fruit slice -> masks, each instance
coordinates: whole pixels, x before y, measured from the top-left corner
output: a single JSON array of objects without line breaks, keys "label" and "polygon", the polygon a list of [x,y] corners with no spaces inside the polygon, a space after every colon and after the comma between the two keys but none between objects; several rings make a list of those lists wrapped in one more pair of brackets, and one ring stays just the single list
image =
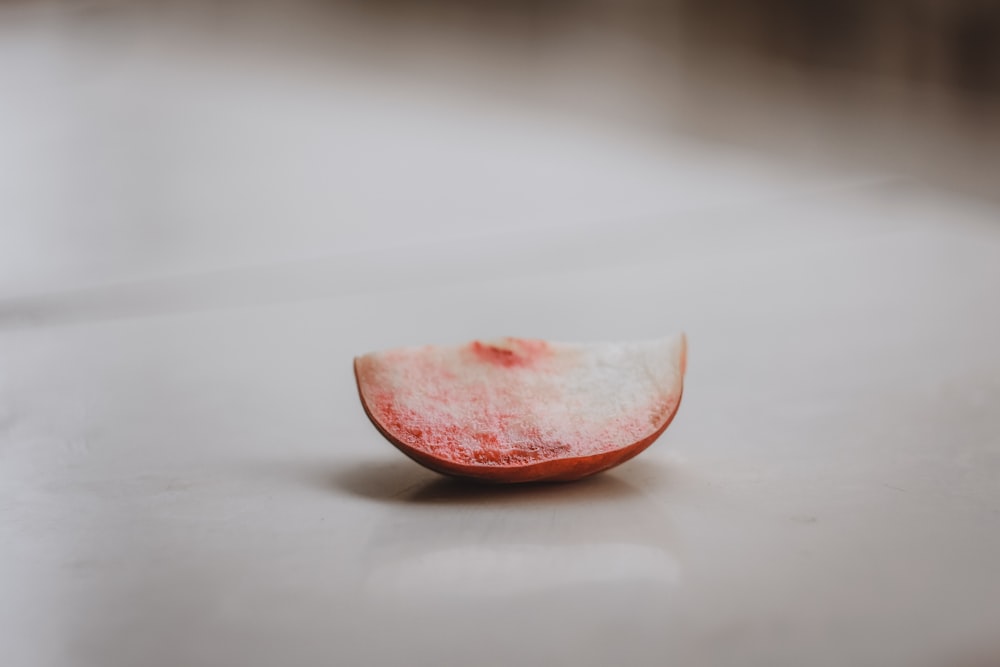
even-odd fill
[{"label": "fruit slice", "polygon": [[431,346],[397,349],[364,355],[355,359],[355,373],[362,404],[371,421],[390,442],[419,463],[440,473],[497,482],[524,482],[542,480],[574,480],[611,468],[631,458],[649,446],[668,427],[680,403],[686,364],[686,338],[682,335],[653,341],[622,343],[576,344],[509,338],[489,343],[476,341],[462,346]]}]

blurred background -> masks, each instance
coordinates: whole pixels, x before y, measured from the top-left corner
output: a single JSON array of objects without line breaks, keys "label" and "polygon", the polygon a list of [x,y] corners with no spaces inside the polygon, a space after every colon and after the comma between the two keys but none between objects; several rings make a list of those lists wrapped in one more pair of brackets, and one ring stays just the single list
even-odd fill
[{"label": "blurred background", "polygon": [[341,253],[385,241],[384,219],[400,220],[391,237],[408,241],[434,233],[573,224],[630,218],[750,191],[775,173],[910,178],[995,202],[997,196],[1000,72],[1000,5],[990,1],[790,0],[449,2],[445,0],[346,2],[79,1],[5,2],[0,6],[0,131],[5,243],[0,244],[0,293],[8,295],[131,278]]}]

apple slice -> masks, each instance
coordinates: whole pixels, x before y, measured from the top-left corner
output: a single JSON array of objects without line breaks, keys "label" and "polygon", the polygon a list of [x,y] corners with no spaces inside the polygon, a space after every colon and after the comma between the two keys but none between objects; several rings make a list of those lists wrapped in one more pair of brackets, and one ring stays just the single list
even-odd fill
[{"label": "apple slice", "polygon": [[545,480],[574,480],[614,467],[643,451],[666,429],[679,407],[686,367],[686,338],[682,335],[652,341],[621,343],[573,344],[513,338],[455,346],[430,346],[395,349],[356,357],[354,367],[362,406],[377,429],[393,444],[417,462],[439,473],[496,482],[523,482]]}]

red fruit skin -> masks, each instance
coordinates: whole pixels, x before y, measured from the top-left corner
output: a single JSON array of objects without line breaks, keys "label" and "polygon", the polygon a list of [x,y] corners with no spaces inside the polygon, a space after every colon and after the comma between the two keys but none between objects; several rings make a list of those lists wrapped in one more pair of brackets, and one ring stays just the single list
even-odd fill
[{"label": "red fruit skin", "polygon": [[[426,468],[445,475],[488,483],[509,484],[549,481],[554,482],[575,481],[608,470],[638,455],[660,437],[677,415],[683,395],[683,382],[674,410],[660,428],[649,436],[630,445],[613,450],[592,455],[558,458],[522,465],[472,465],[462,464],[430,455],[426,452],[403,443],[379,423],[370,410],[361,387],[357,358],[354,362],[355,379],[363,409],[373,425],[388,441],[409,457]],[[686,353],[683,359],[682,369],[686,370]]]}]

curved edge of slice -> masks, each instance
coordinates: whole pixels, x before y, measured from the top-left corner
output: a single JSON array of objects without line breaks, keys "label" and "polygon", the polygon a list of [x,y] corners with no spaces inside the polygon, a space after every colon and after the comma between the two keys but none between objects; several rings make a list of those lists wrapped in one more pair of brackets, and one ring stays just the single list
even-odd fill
[{"label": "curved edge of slice", "polygon": [[551,459],[529,464],[508,466],[469,465],[436,457],[404,442],[383,426],[374,416],[366,398],[358,367],[360,357],[354,357],[353,366],[357,389],[364,412],[373,425],[388,441],[414,461],[427,468],[444,475],[493,483],[522,483],[546,481],[558,482],[578,480],[610,469],[635,457],[659,438],[672,422],[681,404],[687,365],[688,348],[686,335],[682,332],[679,336],[679,357],[678,366],[680,373],[677,401],[662,425],[649,435],[634,443],[620,448],[589,455]]}]

